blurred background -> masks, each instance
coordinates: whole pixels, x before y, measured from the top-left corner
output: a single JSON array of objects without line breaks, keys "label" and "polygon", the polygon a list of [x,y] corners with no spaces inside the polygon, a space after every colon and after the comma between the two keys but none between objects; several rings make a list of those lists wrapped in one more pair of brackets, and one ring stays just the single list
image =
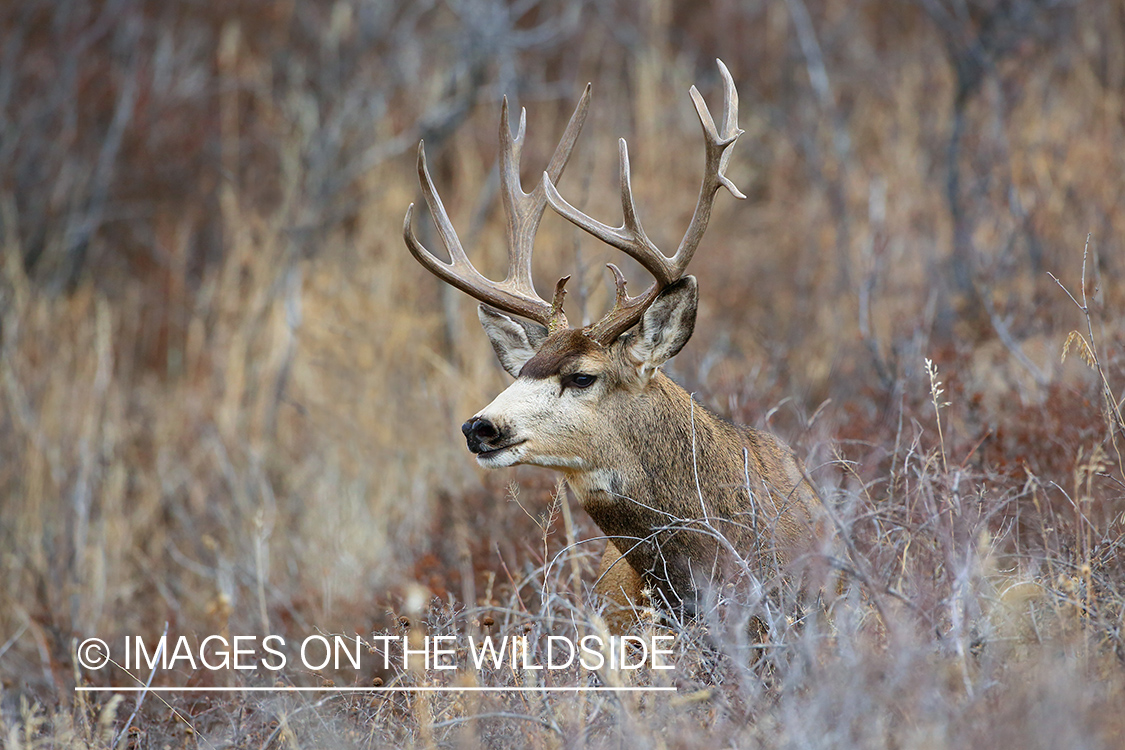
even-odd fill
[{"label": "blurred background", "polygon": [[[722,195],[692,269],[701,286],[697,333],[669,371],[704,404],[736,421],[770,428],[795,445],[827,487],[858,485],[889,498],[893,488],[880,483],[902,446],[934,451],[1008,495],[1043,486],[1042,503],[1064,507],[1095,451],[1101,472],[1088,472],[1087,519],[1104,533],[1120,527],[1120,411],[1125,184],[1125,7],[1114,0],[653,0],[549,0],[291,1],[23,0],[0,9],[0,647],[0,680],[36,695],[63,695],[74,680],[71,639],[177,632],[365,632],[383,626],[413,592],[465,605],[543,555],[539,517],[555,492],[555,477],[529,468],[484,474],[469,457],[457,427],[507,384],[476,321],[475,302],[441,284],[410,257],[401,238],[406,205],[420,202],[415,153],[422,138],[436,186],[472,259],[488,275],[501,277],[507,261],[496,169],[500,97],[528,111],[523,184],[535,185],[586,82],[594,83],[590,116],[559,190],[573,203],[609,224],[620,222],[616,139],[629,140],[635,196],[649,236],[670,252],[690,220],[703,164],[703,138],[687,91],[692,84],[720,111],[719,57],[738,83],[742,129],[728,172],[748,200]],[[571,272],[570,320],[596,319],[609,299],[605,261],[622,259],[548,211],[535,246],[539,293]],[[942,436],[937,436],[926,357],[943,383]],[[443,252],[425,209],[414,220],[424,244]],[[636,290],[649,281],[632,261],[622,265]],[[576,509],[580,536],[597,533]]]}]

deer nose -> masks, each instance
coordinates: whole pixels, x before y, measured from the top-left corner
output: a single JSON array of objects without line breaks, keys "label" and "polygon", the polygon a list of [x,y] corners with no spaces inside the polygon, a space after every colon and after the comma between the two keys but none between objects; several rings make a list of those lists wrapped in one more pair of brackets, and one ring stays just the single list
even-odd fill
[{"label": "deer nose", "polygon": [[480,444],[494,440],[500,435],[499,431],[491,421],[485,418],[474,417],[464,423],[461,429],[468,442],[470,450],[474,450],[475,447],[479,448]]}]

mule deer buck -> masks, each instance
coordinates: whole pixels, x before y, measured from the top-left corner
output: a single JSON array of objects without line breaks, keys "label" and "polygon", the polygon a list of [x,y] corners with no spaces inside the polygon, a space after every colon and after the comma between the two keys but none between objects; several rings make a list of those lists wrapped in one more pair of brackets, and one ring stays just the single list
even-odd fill
[{"label": "mule deer buck", "polygon": [[[587,113],[591,87],[587,86],[539,184],[526,194],[518,174],[526,120],[522,111],[517,134],[511,135],[506,98],[502,106],[500,130],[502,196],[508,219],[509,268],[507,278],[497,283],[482,276],[469,261],[431,180],[421,142],[417,166],[423,194],[451,260],[446,264],[423,247],[412,230],[413,203],[404,220],[404,238],[412,255],[435,276],[480,300],[479,318],[500,362],[516,381],[461,427],[478,464],[491,469],[527,463],[557,470],[608,539],[595,592],[619,606],[630,607],[651,598],[659,606],[693,615],[699,593],[733,557],[770,577],[812,545],[820,505],[791,449],[769,433],[733,425],[696,404],[688,393],[659,371],[661,366],[685,345],[693,331],[698,298],[696,278],[684,273],[703,236],[719,188],[744,198],[724,173],[737,136],[737,94],[730,74],[719,60],[725,99],[720,129],[695,86],[690,91],[705,137],[706,167],[694,215],[677,251],[669,258],[645,235],[634,205],[626,142],[619,141],[623,225],[613,228],[587,216],[567,202],[556,189]],[[621,270],[609,263],[617,291],[612,309],[596,323],[580,328],[570,327],[562,307],[567,276],[557,282],[551,302],[537,295],[531,277],[533,240],[547,204],[578,227],[634,258],[656,279],[642,294],[629,296]]]}]

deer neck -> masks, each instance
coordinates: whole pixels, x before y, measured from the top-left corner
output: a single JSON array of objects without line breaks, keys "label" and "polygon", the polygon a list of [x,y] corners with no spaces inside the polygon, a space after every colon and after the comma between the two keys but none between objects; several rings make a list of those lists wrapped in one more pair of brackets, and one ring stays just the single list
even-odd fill
[{"label": "deer neck", "polygon": [[616,432],[597,465],[587,470],[568,472],[568,483],[586,510],[606,533],[651,522],[657,516],[696,517],[702,513],[699,496],[725,505],[722,488],[738,485],[741,448],[737,429],[697,404],[685,390],[658,371],[645,386],[626,413],[613,415]]}]

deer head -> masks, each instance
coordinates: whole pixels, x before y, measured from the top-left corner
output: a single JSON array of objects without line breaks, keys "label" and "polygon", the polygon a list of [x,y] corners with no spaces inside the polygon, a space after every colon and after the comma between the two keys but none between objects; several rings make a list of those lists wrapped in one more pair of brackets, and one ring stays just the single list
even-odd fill
[{"label": "deer head", "polygon": [[[418,153],[418,172],[425,199],[450,256],[449,264],[437,258],[418,242],[412,228],[413,205],[406,211],[404,240],[416,259],[438,277],[481,301],[479,318],[501,363],[517,381],[462,426],[469,448],[482,466],[493,468],[523,463],[555,468],[568,473],[597,471],[612,456],[616,430],[626,429],[657,369],[680,350],[692,333],[697,305],[697,281],[685,272],[708,224],[716,192],[723,186],[739,199],[744,197],[724,174],[732,146],[742,132],[737,125],[737,93],[728,69],[718,61],[724,87],[724,112],[720,129],[694,85],[690,90],[705,139],[705,170],[693,218],[674,255],[667,256],[645,235],[633,200],[627,143],[619,140],[623,224],[611,228],[575,209],[555,189],[587,114],[591,86],[587,86],[539,184],[529,193],[523,192],[519,175],[520,154],[525,134],[526,115],[522,110],[517,134],[511,134],[506,98],[502,107],[500,131],[501,190],[508,220],[509,271],[504,281],[494,282],[481,275],[468,259],[429,176],[422,143]],[[622,271],[608,263],[616,288],[614,306],[600,320],[582,328],[571,328],[563,311],[566,276],[557,281],[550,303],[536,293],[531,278],[531,254],[535,235],[547,205],[587,232],[636,259],[655,279],[643,293],[630,297]]]}]

